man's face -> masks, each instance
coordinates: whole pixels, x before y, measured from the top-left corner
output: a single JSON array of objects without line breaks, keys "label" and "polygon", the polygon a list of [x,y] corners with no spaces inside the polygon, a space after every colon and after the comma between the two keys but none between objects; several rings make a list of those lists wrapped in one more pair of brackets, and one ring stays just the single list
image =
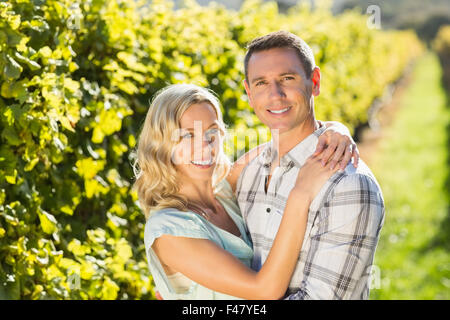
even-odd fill
[{"label": "man's face", "polygon": [[[245,87],[250,100],[250,104],[254,110],[259,119],[272,130],[277,128],[280,134],[288,131],[301,125],[305,120],[313,118],[314,114],[313,110],[312,95],[319,95],[320,72],[316,67],[311,78],[307,77],[302,64],[294,49],[288,48],[275,48],[267,50],[253,53],[248,63],[248,84],[245,80]],[[317,83],[314,86],[312,79]]]}]

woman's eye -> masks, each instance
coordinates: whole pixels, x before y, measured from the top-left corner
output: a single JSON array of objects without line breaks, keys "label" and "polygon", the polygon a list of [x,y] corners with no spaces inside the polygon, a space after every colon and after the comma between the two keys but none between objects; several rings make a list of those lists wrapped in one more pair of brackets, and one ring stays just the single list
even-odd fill
[{"label": "woman's eye", "polygon": [[206,135],[207,140],[212,141],[215,137],[218,134],[219,130],[215,128],[216,129],[212,129],[206,132],[205,137]]},{"label": "woman's eye", "polygon": [[188,139],[192,138],[192,134],[190,133],[186,133],[182,135],[181,138],[184,139]]}]

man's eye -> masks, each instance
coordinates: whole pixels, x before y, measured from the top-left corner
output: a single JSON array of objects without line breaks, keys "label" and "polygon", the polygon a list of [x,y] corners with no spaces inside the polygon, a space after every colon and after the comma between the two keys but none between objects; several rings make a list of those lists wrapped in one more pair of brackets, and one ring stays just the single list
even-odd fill
[{"label": "man's eye", "polygon": [[294,80],[295,78],[291,76],[288,76],[284,77],[284,80]]},{"label": "man's eye", "polygon": [[256,83],[256,86],[260,86],[264,84],[266,82],[260,81]]}]

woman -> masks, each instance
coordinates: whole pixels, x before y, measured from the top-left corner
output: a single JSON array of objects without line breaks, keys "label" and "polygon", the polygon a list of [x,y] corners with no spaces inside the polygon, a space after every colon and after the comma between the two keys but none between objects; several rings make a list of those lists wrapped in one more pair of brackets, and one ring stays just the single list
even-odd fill
[{"label": "woman", "polygon": [[280,227],[267,260],[259,272],[251,271],[252,245],[233,194],[237,178],[245,164],[254,159],[261,150],[261,145],[250,152],[240,164],[231,166],[223,151],[223,138],[225,130],[218,99],[207,90],[194,85],[170,85],[156,95],[150,107],[139,139],[135,166],[136,180],[135,187],[138,193],[140,204],[146,215],[145,244],[149,267],[158,290],[163,299],[281,299],[287,288],[298,258],[305,231],[309,205],[322,186],[339,168],[330,169],[333,164],[322,165],[320,155],[312,155],[300,170],[296,184],[289,196]]}]

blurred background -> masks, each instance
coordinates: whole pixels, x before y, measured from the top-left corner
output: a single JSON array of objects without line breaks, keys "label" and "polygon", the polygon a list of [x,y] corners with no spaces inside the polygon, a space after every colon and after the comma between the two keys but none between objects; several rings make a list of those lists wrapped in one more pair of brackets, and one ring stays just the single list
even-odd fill
[{"label": "blurred background", "polygon": [[322,73],[321,94],[315,100],[316,117],[321,120],[337,120],[348,126],[358,143],[362,159],[368,163],[380,183],[386,201],[386,217],[372,271],[370,299],[450,299],[450,154],[450,3],[446,1],[369,1],[363,0],[309,1],[271,1],[249,0],[212,1],[40,0],[0,0],[0,299],[154,299],[154,285],[147,267],[143,241],[145,218],[138,205],[136,193],[130,189],[133,183],[132,154],[151,98],[160,88],[172,83],[193,83],[210,88],[218,94],[230,133],[225,149],[232,160],[269,138],[264,127],[249,108],[242,82],[245,45],[254,38],[279,29],[291,31],[305,40],[312,48]]}]

